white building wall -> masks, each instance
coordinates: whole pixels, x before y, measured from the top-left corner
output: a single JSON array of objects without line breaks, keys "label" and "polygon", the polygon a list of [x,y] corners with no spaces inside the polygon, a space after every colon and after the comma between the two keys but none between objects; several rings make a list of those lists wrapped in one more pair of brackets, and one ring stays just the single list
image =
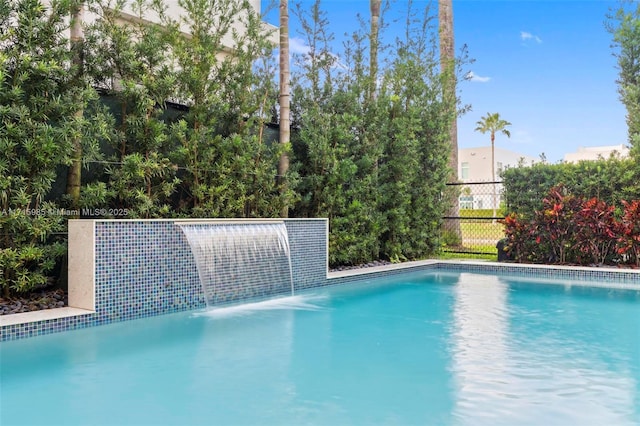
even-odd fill
[{"label": "white building wall", "polygon": [[[121,17],[122,24],[126,25],[131,22],[146,22],[154,24],[160,24],[161,20],[157,13],[151,11],[147,11],[141,16],[134,10],[134,1],[128,0],[122,8]],[[166,7],[166,14],[170,18],[180,22],[180,16],[184,14],[184,9],[179,6],[178,0],[163,0]],[[232,31],[229,31],[223,38],[222,43],[225,49],[219,55],[221,60],[226,56],[233,53],[234,47],[234,43],[231,35]],[[278,28],[263,22],[264,34],[269,34],[269,38],[275,46],[278,42]],[[99,17],[91,11],[89,11],[85,5],[82,19],[86,26],[95,21]],[[250,0],[250,3],[258,15],[261,11],[261,0]],[[244,33],[244,26],[240,20],[237,20],[232,28],[240,34]],[[181,22],[181,30],[187,37],[190,33],[188,26]],[[51,0],[42,0],[45,5]]]},{"label": "white building wall", "polygon": [[617,155],[621,158],[627,158],[629,155],[629,148],[621,143],[620,145],[588,147],[579,147],[577,151],[575,152],[565,154],[564,161],[568,163],[576,163],[580,161],[594,161],[600,159],[608,159],[612,154]]},{"label": "white building wall", "polygon": [[[538,161],[533,157],[501,148],[495,148],[494,156],[495,166],[495,177],[492,176],[491,161],[491,146],[484,147],[458,149],[458,171],[459,181],[471,183],[462,186],[459,200],[461,209],[498,209],[501,201],[502,184],[493,184],[489,182],[500,181],[500,174],[504,169],[522,166],[529,166]],[[483,184],[475,184],[479,182],[488,182]]]},{"label": "white building wall", "polygon": [[[186,34],[190,34],[190,30],[186,24],[180,20],[180,16],[184,14],[184,9],[179,4],[179,0],[163,0],[166,7],[166,15],[171,18],[179,22],[181,31]],[[124,20],[139,19],[138,15],[133,8],[130,1],[123,9],[123,16]],[[224,46],[229,50],[229,54],[233,49],[234,42],[231,35],[233,31],[228,31],[225,35],[222,41]],[[160,24],[161,22],[159,16],[154,12],[148,12],[143,16],[143,20],[151,23]],[[241,21],[239,20],[233,23],[233,29],[241,34],[245,31]],[[261,10],[261,4],[260,0],[251,0],[250,3],[254,10],[259,14]],[[271,31],[276,28],[265,24],[265,30]]]},{"label": "white building wall", "polygon": [[459,180],[466,182],[491,181],[500,179],[500,173],[503,169],[513,167],[518,167],[521,161],[526,167],[538,161],[533,157],[529,156],[512,151],[495,147],[495,178],[491,174],[491,146],[483,147],[459,149],[458,153],[459,173]]}]

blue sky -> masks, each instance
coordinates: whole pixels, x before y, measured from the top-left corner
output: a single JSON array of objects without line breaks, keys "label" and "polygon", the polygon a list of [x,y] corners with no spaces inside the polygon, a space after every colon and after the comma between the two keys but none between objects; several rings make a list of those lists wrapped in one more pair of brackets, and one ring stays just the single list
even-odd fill
[{"label": "blue sky", "polygon": [[[488,136],[474,131],[477,121],[488,112],[499,112],[501,117],[511,122],[511,139],[498,135],[495,145],[538,158],[543,152],[550,163],[560,161],[565,153],[575,151],[581,146],[617,145],[627,143],[624,107],[619,100],[615,81],[617,77],[616,63],[611,46],[611,36],[605,29],[606,14],[619,2],[606,0],[549,0],[523,1],[453,0],[456,50],[466,43],[469,57],[475,61],[464,68],[475,77],[458,85],[462,103],[471,105],[471,110],[458,120],[458,142],[460,148],[490,145]],[[370,0],[324,0],[322,4],[338,43],[344,39],[343,34],[356,30],[358,12],[368,20]],[[407,1],[397,0],[392,3],[386,19],[389,24],[406,10]],[[300,47],[301,41],[296,39],[296,18],[291,15],[292,48]],[[277,9],[268,16],[267,21],[277,26]],[[387,39],[395,36],[393,25],[385,30]],[[426,6],[429,2],[414,0],[414,8]],[[313,4],[312,0],[301,0],[304,6]],[[267,7],[268,1],[263,1],[263,12]]]}]

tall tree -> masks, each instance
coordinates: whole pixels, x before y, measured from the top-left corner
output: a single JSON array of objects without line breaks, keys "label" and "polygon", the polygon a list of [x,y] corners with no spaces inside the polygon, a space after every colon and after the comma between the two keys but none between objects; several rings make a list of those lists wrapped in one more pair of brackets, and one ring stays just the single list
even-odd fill
[{"label": "tall tree", "polygon": [[450,104],[442,97],[444,81],[440,77],[439,63],[430,10],[428,6],[421,12],[408,9],[404,38],[398,37],[389,50],[389,67],[385,70],[383,83],[379,90],[379,102],[386,110],[380,131],[385,136],[380,142],[385,148],[380,164],[380,207],[385,219],[381,244],[383,253],[393,260],[416,259],[431,255],[439,246],[441,231],[441,219],[447,210],[441,200],[449,174],[448,164],[450,151],[449,131],[451,115]]},{"label": "tall tree", "polygon": [[[450,108],[456,108],[456,84],[455,61],[455,51],[452,0],[438,0],[438,16],[439,38],[440,61],[441,71],[445,79],[445,100],[450,103]],[[458,163],[457,122],[456,118],[451,122],[450,132],[451,148],[450,165],[452,172],[452,180],[457,181],[458,177]]]},{"label": "tall tree", "polygon": [[378,58],[379,36],[379,24],[380,18],[381,0],[370,0],[370,11],[371,15],[370,32],[370,76],[371,80],[370,85],[369,99],[371,100],[375,98],[376,94],[376,90],[378,73]]},{"label": "tall tree", "polygon": [[490,133],[491,145],[491,175],[493,183],[493,216],[496,217],[496,189],[495,182],[496,178],[495,171],[495,137],[496,133],[501,133],[510,138],[510,131],[506,128],[512,124],[505,120],[501,119],[499,113],[487,113],[486,116],[481,117],[481,120],[477,122],[477,126],[475,130],[484,134],[488,132]]},{"label": "tall tree", "polygon": [[620,7],[608,18],[607,29],[613,36],[614,55],[617,59],[619,72],[618,87],[620,98],[627,110],[628,136],[632,153],[636,158],[640,158],[640,3],[626,0],[621,2]]},{"label": "tall tree", "polygon": [[[281,190],[286,189],[286,174],[289,168],[288,146],[290,143],[290,72],[289,67],[290,63],[289,52],[289,21],[288,0],[280,0],[279,13],[280,18],[279,53],[279,79],[280,83],[279,104],[280,109],[279,130],[279,141],[283,148],[278,163],[278,173]],[[285,202],[281,214],[282,217],[288,217],[288,206]]]},{"label": "tall tree", "polygon": [[[450,182],[458,182],[458,156],[457,123],[456,72],[452,0],[438,0],[438,25],[439,41],[440,63],[441,73],[444,80],[444,88],[443,92],[445,104],[448,108],[452,117],[449,129],[450,149],[449,163],[450,171]],[[450,205],[448,216],[453,217],[459,216],[459,204],[458,193],[454,194],[448,194]],[[454,219],[446,223],[446,228],[455,235],[457,240],[461,240],[460,222]]]},{"label": "tall tree", "polygon": [[[70,28],[70,45],[72,53],[72,60],[76,73],[76,78],[80,81],[83,77],[83,43],[84,39],[83,26],[84,3],[80,0],[73,0],[71,5]],[[79,206],[81,183],[82,159],[83,156],[82,145],[80,135],[75,135],[72,142],[74,150],[67,175],[67,184],[66,191],[72,209],[78,210]],[[84,109],[80,108],[74,114],[77,119],[82,119]]]}]

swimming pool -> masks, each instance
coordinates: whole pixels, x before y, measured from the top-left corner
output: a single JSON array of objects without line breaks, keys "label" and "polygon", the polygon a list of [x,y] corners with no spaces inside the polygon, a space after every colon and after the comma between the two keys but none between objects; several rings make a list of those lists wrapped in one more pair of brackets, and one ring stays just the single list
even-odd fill
[{"label": "swimming pool", "polygon": [[1,343],[0,356],[0,424],[182,425],[419,424],[536,424],[640,424],[640,291],[579,286],[566,283],[473,273],[426,271],[366,282],[306,291],[292,298],[207,312],[199,310],[131,321]]}]

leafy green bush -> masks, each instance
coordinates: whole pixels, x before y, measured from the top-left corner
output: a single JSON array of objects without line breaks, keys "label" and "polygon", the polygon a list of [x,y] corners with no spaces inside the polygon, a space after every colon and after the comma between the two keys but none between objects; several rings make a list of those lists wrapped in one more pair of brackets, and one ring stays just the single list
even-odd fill
[{"label": "leafy green bush", "polygon": [[619,205],[622,200],[636,199],[640,198],[640,168],[634,159],[619,159],[614,157],[597,161],[583,161],[576,164],[566,163],[552,165],[543,163],[534,164],[530,167],[507,168],[502,175],[507,212],[519,214],[529,218],[533,217],[535,211],[542,209],[543,200],[551,188],[560,184],[575,196],[587,199],[594,197],[613,205]]},{"label": "leafy green bush", "polygon": [[55,179],[58,168],[70,164],[73,140],[84,132],[85,122],[74,113],[95,98],[95,91],[87,88],[76,77],[76,70],[72,67],[71,54],[65,33],[69,29],[65,23],[70,11],[68,2],[52,1],[48,10],[37,0],[19,0],[0,8],[0,264],[2,268],[0,284],[6,296],[12,291],[25,292],[47,283],[47,276],[65,250],[65,243],[55,240],[53,234],[64,230],[64,214],[55,203],[45,201]]}]

